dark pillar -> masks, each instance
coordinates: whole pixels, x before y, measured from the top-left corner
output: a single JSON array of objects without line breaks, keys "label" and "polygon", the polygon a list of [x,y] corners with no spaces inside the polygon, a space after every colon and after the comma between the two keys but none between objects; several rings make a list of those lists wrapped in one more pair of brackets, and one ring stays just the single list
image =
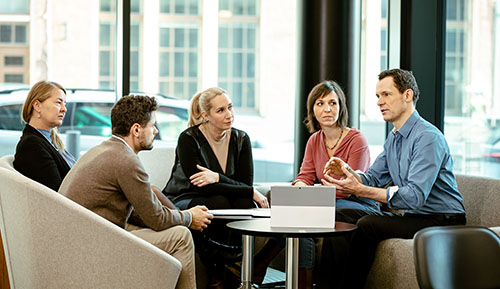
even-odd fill
[{"label": "dark pillar", "polygon": [[446,20],[446,0],[402,0],[401,5],[401,69],[412,70],[420,89],[420,97],[417,103],[417,109],[422,117],[432,123],[442,131],[444,126],[444,104],[445,42]]},{"label": "dark pillar", "polygon": [[298,80],[296,102],[295,147],[295,174],[299,170],[303,157],[306,143],[310,135],[302,122],[307,115],[306,103],[307,97],[313,86],[322,81],[328,79],[337,81],[346,93],[349,102],[350,97],[348,86],[353,79],[349,76],[349,66],[351,54],[349,48],[352,44],[349,35],[352,31],[349,21],[352,7],[351,0],[298,0],[298,47],[299,51]]},{"label": "dark pillar", "polygon": [[123,65],[122,67],[122,71],[117,71],[116,74],[122,73],[122,95],[128,95],[130,91],[130,26],[131,4],[131,0],[123,0],[123,28],[122,35],[117,37],[122,37],[123,41],[122,54],[122,59],[118,59],[118,61],[122,61]]}]

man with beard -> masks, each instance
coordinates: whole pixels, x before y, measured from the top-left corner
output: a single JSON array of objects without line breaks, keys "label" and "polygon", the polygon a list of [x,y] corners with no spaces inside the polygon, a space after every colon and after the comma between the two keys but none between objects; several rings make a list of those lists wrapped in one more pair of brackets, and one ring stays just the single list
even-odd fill
[{"label": "man with beard", "polygon": [[[155,112],[158,106],[154,98],[146,96],[139,95],[135,96],[123,96],[113,107],[111,113],[112,137],[90,150],[80,158],[64,179],[59,191],[63,195],[170,254],[181,262],[182,268],[178,283],[176,288],[196,288],[194,256],[194,246],[189,228],[201,231],[207,227],[213,217],[204,206],[197,206],[188,210],[180,211],[164,205],[154,193],[148,180],[148,176],[137,155],[140,150],[151,150],[154,138],[158,131],[155,126]],[[140,219],[144,226],[140,227],[128,223],[132,210]]]}]

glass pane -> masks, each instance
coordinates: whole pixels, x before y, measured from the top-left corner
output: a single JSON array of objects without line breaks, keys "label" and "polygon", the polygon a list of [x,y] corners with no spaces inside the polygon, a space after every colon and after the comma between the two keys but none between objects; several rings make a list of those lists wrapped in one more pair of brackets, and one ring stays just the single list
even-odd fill
[{"label": "glass pane", "polygon": [[185,95],[184,88],[184,82],[175,82],[174,85],[174,96],[178,98],[185,99],[187,98],[187,95]]},{"label": "glass pane", "polygon": [[5,56],[4,58],[4,62],[6,66],[23,66],[24,64],[24,57],[20,56]]},{"label": "glass pane", "polygon": [[141,11],[141,0],[131,0],[131,12],[134,13],[140,13]]},{"label": "glass pane", "polygon": [[170,0],[160,0],[160,12],[163,13],[170,13]]},{"label": "glass pane", "polygon": [[9,83],[24,83],[24,76],[21,74],[5,74],[4,78],[4,82]]},{"label": "glass pane", "polygon": [[140,39],[140,28],[138,23],[132,23],[130,29],[131,27],[130,36],[130,43],[131,47],[139,47]]},{"label": "glass pane", "polygon": [[27,25],[16,25],[15,28],[15,42],[18,43],[27,43]]},{"label": "glass pane", "polygon": [[244,10],[243,0],[233,0],[233,8],[232,10],[234,15],[244,15]]},{"label": "glass pane", "polygon": [[242,105],[242,97],[243,93],[242,88],[242,83],[238,82],[234,82],[232,86],[232,90],[233,104],[235,107],[241,107]]},{"label": "glass pane", "polygon": [[8,43],[12,42],[12,26],[10,25],[0,25],[0,42],[3,43]]},{"label": "glass pane", "polygon": [[247,40],[246,47],[249,48],[255,48],[256,46],[256,29],[253,27],[249,27],[247,30]]},{"label": "glass pane", "polygon": [[198,66],[198,62],[197,57],[198,57],[197,53],[189,53],[189,76],[192,77],[197,77]]},{"label": "glass pane", "polygon": [[361,64],[360,87],[360,129],[367,139],[369,146],[371,163],[372,163],[383,149],[383,145],[385,141],[385,130],[386,125],[381,115],[378,107],[376,103],[377,99],[375,95],[375,91],[377,80],[377,76],[382,70],[387,69],[388,27],[388,1],[384,0],[382,1],[362,1],[361,46]]},{"label": "glass pane", "polygon": [[160,28],[160,47],[168,47],[170,44],[170,29],[168,28]]},{"label": "glass pane", "polygon": [[111,27],[109,23],[101,23],[100,26],[100,31],[99,35],[100,43],[101,46],[108,46],[110,45],[111,37]]},{"label": "glass pane", "polygon": [[445,100],[445,119],[444,132],[454,160],[454,172],[465,174],[500,178],[500,113],[500,62],[498,42],[490,39],[500,39],[500,2],[492,0],[479,1],[447,0],[446,33]]},{"label": "glass pane", "polygon": [[169,88],[170,87],[168,82],[160,82],[160,93],[167,94],[165,95],[170,95]]},{"label": "glass pane", "polygon": [[160,76],[164,77],[170,75],[169,70],[170,72],[170,65],[169,67],[170,61],[169,56],[170,58],[170,53],[166,52],[162,52],[161,54],[160,52],[160,62],[159,64]]},{"label": "glass pane", "polygon": [[227,77],[228,75],[228,54],[226,53],[219,53],[219,57],[218,59],[219,63],[218,70],[219,77]]},{"label": "glass pane", "polygon": [[255,84],[253,83],[248,83],[246,89],[247,87],[246,91],[247,107],[255,107],[256,103],[255,102]]},{"label": "glass pane", "polygon": [[198,90],[197,87],[197,83],[195,82],[190,82],[189,85],[189,89],[188,94],[189,98],[190,98],[195,95]]},{"label": "glass pane", "polygon": [[231,0],[219,0],[219,10],[230,10],[229,1]]},{"label": "glass pane", "polygon": [[256,16],[257,14],[257,0],[247,0],[248,5],[247,10],[248,11],[247,15],[252,16]]},{"label": "glass pane", "polygon": [[243,64],[242,66],[243,61],[243,57],[242,53],[234,53],[233,56],[233,67],[232,65],[233,71],[233,76],[236,77],[240,77],[242,76]]},{"label": "glass pane", "polygon": [[190,0],[189,3],[190,3],[189,5],[190,15],[198,15],[199,11],[199,1],[197,0]]},{"label": "glass pane", "polygon": [[174,46],[177,47],[184,47],[185,45],[185,30],[182,28],[175,28],[174,31]]},{"label": "glass pane", "polygon": [[219,48],[228,48],[228,42],[229,44],[228,36],[229,38],[228,34],[229,32],[227,27],[220,27],[219,30]]},{"label": "glass pane", "polygon": [[184,75],[184,53],[177,52],[175,53],[174,54],[174,76],[179,77],[185,76]]},{"label": "glass pane", "polygon": [[3,0],[1,1],[0,2],[0,13],[25,14],[28,14],[30,10],[30,1],[28,0]]},{"label": "glass pane", "polygon": [[112,10],[112,0],[100,0],[100,11],[103,12],[111,12]]},{"label": "glass pane", "polygon": [[189,47],[193,48],[198,47],[198,30],[196,29],[189,29]]},{"label": "glass pane", "polygon": [[139,91],[139,82],[137,81],[130,81],[130,91]]},{"label": "glass pane", "polygon": [[15,105],[8,105],[0,106],[0,128],[7,130],[16,130],[20,131],[24,128],[24,123],[21,118],[22,104],[17,104]]},{"label": "glass pane", "polygon": [[251,54],[247,54],[247,65],[246,63],[247,71],[246,70],[247,75],[246,76],[250,78],[256,77],[255,76],[255,64],[256,66],[255,59],[255,55],[250,53]]},{"label": "glass pane", "polygon": [[174,11],[175,14],[184,14],[186,10],[185,1],[183,0],[175,0],[175,4]]},{"label": "glass pane", "polygon": [[131,51],[130,54],[130,75],[133,76],[138,76],[140,67],[139,66],[139,52],[137,51]]},{"label": "glass pane", "polygon": [[235,27],[234,29],[233,27],[233,48],[242,48],[243,46],[243,28],[239,27]]},{"label": "glass pane", "polygon": [[108,76],[110,75],[111,55],[109,51],[102,51],[101,50],[99,60],[100,58],[100,70],[99,75],[102,76]]}]

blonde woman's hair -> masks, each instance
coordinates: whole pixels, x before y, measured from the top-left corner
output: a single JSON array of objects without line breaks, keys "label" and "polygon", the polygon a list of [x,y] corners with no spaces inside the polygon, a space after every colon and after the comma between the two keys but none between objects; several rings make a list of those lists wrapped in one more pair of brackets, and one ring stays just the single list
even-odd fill
[{"label": "blonde woman's hair", "polygon": [[[29,92],[26,100],[24,103],[22,111],[22,119],[28,124],[33,116],[33,106],[36,101],[43,102],[48,99],[51,95],[54,89],[60,89],[66,96],[66,90],[59,84],[55,82],[47,81],[40,81],[33,85]],[[56,126],[50,130],[50,136],[53,144],[59,149],[64,151],[64,144],[61,139],[57,131]]]},{"label": "blonde woman's hair", "polygon": [[208,113],[212,107],[210,101],[217,96],[223,94],[228,95],[227,91],[221,88],[216,87],[212,87],[205,90],[194,95],[191,101],[191,105],[189,113],[189,118],[188,127],[194,126],[204,122],[203,115],[202,117],[202,112]]}]

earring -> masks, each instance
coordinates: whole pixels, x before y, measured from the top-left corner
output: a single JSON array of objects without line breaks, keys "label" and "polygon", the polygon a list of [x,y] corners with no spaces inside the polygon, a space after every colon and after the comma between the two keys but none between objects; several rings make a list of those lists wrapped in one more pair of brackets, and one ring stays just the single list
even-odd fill
[{"label": "earring", "polygon": [[40,118],[41,116],[39,112],[37,115],[37,118]]},{"label": "earring", "polygon": [[210,121],[206,118],[206,119],[203,120],[206,122]]}]

